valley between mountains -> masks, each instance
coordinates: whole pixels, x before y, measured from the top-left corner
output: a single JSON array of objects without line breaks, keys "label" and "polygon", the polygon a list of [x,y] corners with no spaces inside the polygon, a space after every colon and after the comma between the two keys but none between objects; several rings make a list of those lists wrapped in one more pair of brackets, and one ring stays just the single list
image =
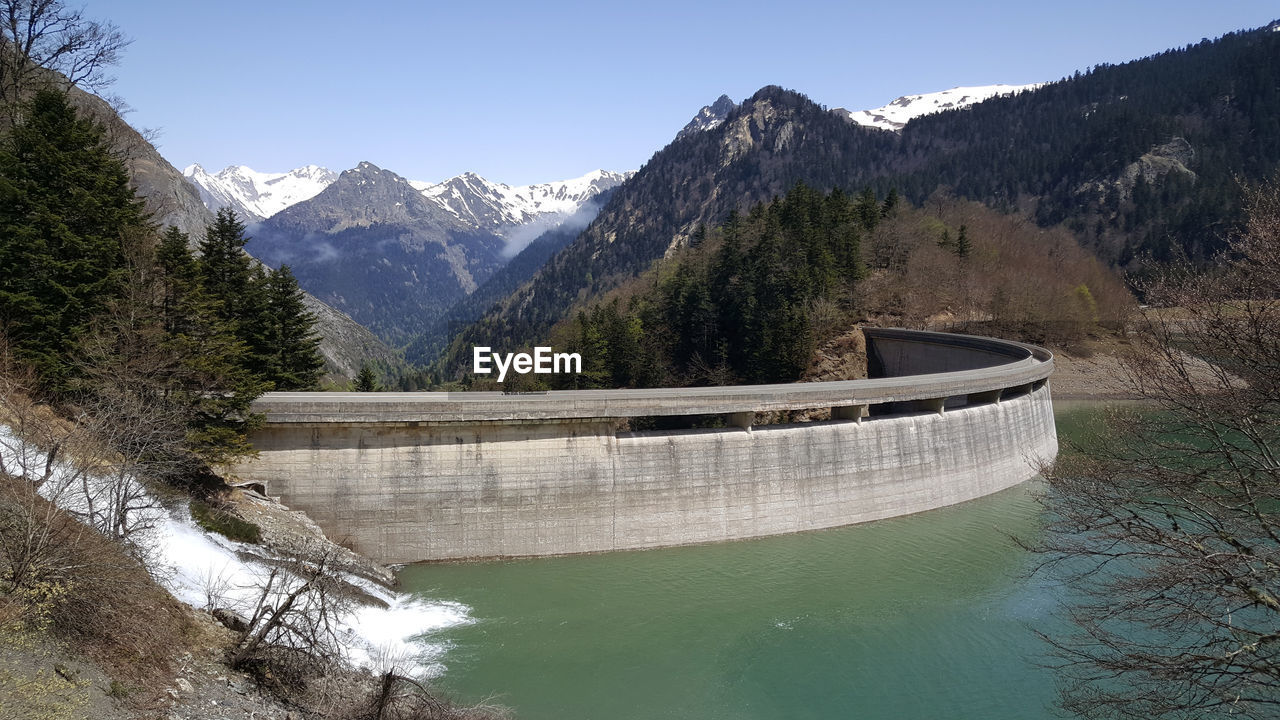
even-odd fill
[{"label": "valley between mountains", "polygon": [[[1104,265],[1139,278],[1151,264],[1184,257],[1201,264],[1218,252],[1241,217],[1241,183],[1264,178],[1280,160],[1280,130],[1271,111],[1280,105],[1272,74],[1280,35],[1269,26],[1044,83],[974,86],[903,97],[871,110],[830,109],[795,91],[768,86],[738,103],[725,95],[704,107],[639,169],[599,170],[568,180],[513,186],[467,173],[438,182],[412,179],[367,161],[339,173],[313,165],[273,174],[234,165],[212,174],[196,164],[183,171],[209,210],[231,208],[249,224],[247,250],[272,268],[287,263],[306,292],[367,327],[404,359],[372,358],[386,387],[418,388],[461,380],[466,347],[479,342],[512,351],[554,338],[582,337],[585,325],[576,316],[616,297],[625,304],[652,302],[661,278],[698,261],[698,245],[759,205],[785,196],[799,183],[824,193],[833,189],[918,208],[911,235],[931,235],[939,248],[988,221],[962,217],[949,221],[936,209],[971,200],[1007,218],[1002,230],[1031,247],[1060,232]],[[1091,295],[1110,291],[1074,277],[1063,300],[1017,300],[1025,310],[1009,316],[1009,298],[988,292],[936,292],[925,310],[907,290],[929,255],[904,244],[888,259],[867,246],[897,243],[864,227],[859,246],[868,288],[891,287],[879,300],[838,301],[844,320],[927,326],[986,323],[986,330],[1043,339],[1038,329],[1082,285]],[[809,306],[804,324],[812,352],[833,337]],[[660,320],[650,334],[669,334],[670,324]],[[1000,239],[975,238],[983,249]],[[997,315],[1013,328],[1001,332]],[[667,382],[693,382],[668,374]]]}]

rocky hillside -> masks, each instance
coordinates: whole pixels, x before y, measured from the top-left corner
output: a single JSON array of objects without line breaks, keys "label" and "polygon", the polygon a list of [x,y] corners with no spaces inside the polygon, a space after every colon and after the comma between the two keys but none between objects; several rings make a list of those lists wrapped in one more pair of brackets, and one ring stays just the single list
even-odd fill
[{"label": "rocky hillside", "polygon": [[201,235],[212,220],[212,214],[207,210],[195,188],[183,179],[182,175],[165,160],[150,142],[124,120],[108,103],[97,96],[72,87],[70,97],[74,105],[106,127],[112,141],[122,154],[137,192],[145,201],[147,209],[158,224],[177,227],[193,238]]},{"label": "rocky hillside", "polygon": [[714,129],[723,123],[729,113],[738,106],[726,95],[721,95],[713,104],[703,107],[694,117],[676,136],[677,140],[702,132]]},{"label": "rocky hillside", "polygon": [[562,181],[516,186],[490,181],[473,173],[465,173],[438,184],[411,182],[425,197],[438,203],[444,210],[475,231],[490,231],[508,240],[503,254],[512,257],[538,235],[572,217],[601,193],[618,186],[633,174],[596,170],[580,177]]},{"label": "rocky hillside", "polygon": [[[495,270],[550,230],[578,230],[598,212],[598,198],[634,174],[598,170],[567,180],[511,187],[468,172],[439,183],[412,181],[368,162],[339,175],[312,164],[286,173],[261,173],[244,166],[231,166],[213,175],[196,164],[183,171],[210,210],[230,208],[250,223],[250,251],[270,265],[290,264],[303,289],[354,315],[393,342],[404,343],[479,286]],[[353,356],[334,348],[326,357]]]},{"label": "rocky hillside", "polygon": [[654,155],[634,177],[620,187],[583,233],[554,257],[529,282],[478,321],[476,336],[495,346],[518,345],[538,340],[579,299],[600,295],[649,267],[652,262],[695,240],[702,226],[721,224],[732,211],[746,212],[750,206],[783,194],[799,180],[817,188],[857,186],[890,169],[885,163],[899,140],[893,134],[854,125],[794,92],[768,86],[729,112],[720,124],[680,137]]},{"label": "rocky hillside", "polygon": [[426,197],[401,176],[367,162],[342,173],[337,180],[314,197],[283,210],[253,228],[248,251],[273,267],[289,263],[302,288],[353,317],[392,343],[401,343],[475,288],[502,265],[503,239],[491,232],[476,230]]},{"label": "rocky hillside", "polygon": [[595,218],[601,205],[605,205],[617,189],[612,188],[601,193],[556,227],[539,235],[529,243],[512,259],[472,293],[457,303],[446,313],[429,324],[426,329],[407,344],[405,353],[407,361],[420,365],[428,365],[458,330],[465,328],[530,280],[547,261],[576,238],[583,228]]}]

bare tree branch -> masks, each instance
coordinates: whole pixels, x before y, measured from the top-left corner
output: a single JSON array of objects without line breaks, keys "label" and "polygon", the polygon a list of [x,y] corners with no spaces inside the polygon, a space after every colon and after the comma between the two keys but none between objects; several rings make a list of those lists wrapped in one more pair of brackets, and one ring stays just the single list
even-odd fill
[{"label": "bare tree branch", "polygon": [[1152,405],[1110,412],[1105,431],[1085,448],[1070,448],[1045,474],[1049,482],[1044,498],[1051,520],[1044,539],[1033,548],[1045,554],[1044,570],[1064,581],[1072,598],[1068,616],[1076,631],[1049,637],[1064,678],[1063,707],[1086,718],[1274,718],[1280,701],[1280,374],[1280,186],[1248,189],[1250,219],[1243,235],[1232,241],[1220,267],[1206,274],[1173,267],[1144,289],[1153,308],[1143,316],[1140,338],[1125,363],[1129,385]]},{"label": "bare tree branch", "polygon": [[68,7],[60,0],[0,0],[0,105],[14,105],[22,100],[33,86],[53,81],[48,71],[59,74],[69,83],[90,91],[101,89],[114,80],[105,73],[108,67],[117,63],[123,50],[130,43],[113,24],[86,19],[81,9]]}]

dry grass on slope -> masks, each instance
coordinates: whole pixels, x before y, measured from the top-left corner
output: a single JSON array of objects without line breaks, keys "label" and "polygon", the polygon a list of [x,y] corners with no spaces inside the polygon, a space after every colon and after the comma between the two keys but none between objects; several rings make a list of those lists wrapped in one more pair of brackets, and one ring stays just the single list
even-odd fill
[{"label": "dry grass on slope", "polygon": [[131,686],[154,686],[172,674],[174,659],[198,639],[188,611],[168,594],[124,547],[86,526],[43,499],[29,481],[0,476],[0,643],[13,645],[32,633],[42,634],[103,667],[114,679]]}]

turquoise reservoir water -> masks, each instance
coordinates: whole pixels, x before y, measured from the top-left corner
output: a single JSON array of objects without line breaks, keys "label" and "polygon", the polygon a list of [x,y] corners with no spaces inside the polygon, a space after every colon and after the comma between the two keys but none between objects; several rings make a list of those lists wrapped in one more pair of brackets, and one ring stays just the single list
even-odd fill
[{"label": "turquoise reservoir water", "polygon": [[[1053,632],[1057,593],[1046,581],[1026,576],[1030,560],[1008,537],[1035,537],[1040,511],[1027,484],[980,500],[918,515],[832,530],[733,543],[638,552],[505,562],[410,566],[400,574],[405,587],[430,599],[468,604],[475,622],[431,638],[450,645],[442,660],[447,669],[435,684],[463,702],[489,700],[512,707],[523,720],[610,720],[677,718],[688,720],[812,718],[924,718],[1029,719],[1053,717],[1054,679],[1043,667],[1045,646],[1033,630]],[[1073,433],[1094,410],[1075,408],[1059,414],[1060,434]]]}]

